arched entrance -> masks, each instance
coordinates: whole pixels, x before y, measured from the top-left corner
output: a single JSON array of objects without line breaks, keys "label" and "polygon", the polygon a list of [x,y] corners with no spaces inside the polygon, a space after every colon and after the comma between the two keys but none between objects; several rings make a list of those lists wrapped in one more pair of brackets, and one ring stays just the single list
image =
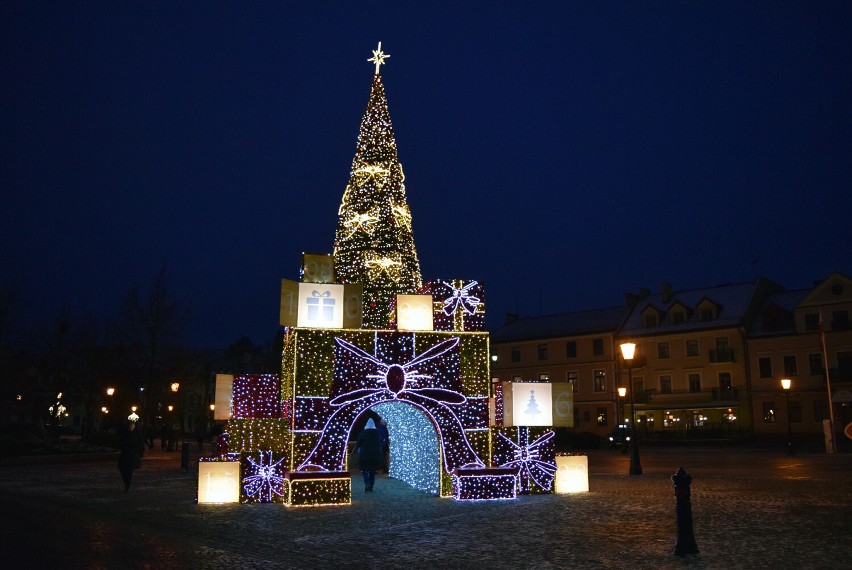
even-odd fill
[{"label": "arched entrance", "polygon": [[440,446],[437,431],[425,413],[414,405],[403,401],[392,401],[375,405],[370,409],[377,413],[387,422],[390,439],[390,457],[389,476],[405,482],[418,490],[436,495],[440,494]]}]

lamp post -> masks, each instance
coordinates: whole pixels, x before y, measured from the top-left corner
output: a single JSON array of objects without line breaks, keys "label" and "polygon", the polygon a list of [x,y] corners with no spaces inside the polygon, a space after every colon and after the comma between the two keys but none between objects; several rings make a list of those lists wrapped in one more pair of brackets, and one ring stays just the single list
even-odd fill
[{"label": "lamp post", "polygon": [[787,423],[787,455],[791,456],[795,455],[795,451],[792,440],[791,420],[790,413],[789,393],[792,382],[788,377],[780,380],[783,391],[784,391],[786,403]]},{"label": "lamp post", "polygon": [[629,475],[642,475],[642,469],[640,461],[638,445],[638,431],[636,424],[634,393],[634,388],[632,380],[632,364],[635,353],[636,344],[631,342],[625,342],[620,345],[622,355],[628,370],[628,382],[630,395],[631,411],[631,428],[632,432],[630,466],[629,471]]}]

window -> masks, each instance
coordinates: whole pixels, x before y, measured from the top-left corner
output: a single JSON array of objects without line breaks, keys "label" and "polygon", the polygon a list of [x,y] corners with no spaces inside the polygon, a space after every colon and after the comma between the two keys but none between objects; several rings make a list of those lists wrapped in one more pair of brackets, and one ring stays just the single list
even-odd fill
[{"label": "window", "polygon": [[538,380],[541,381],[545,382],[550,381],[550,374],[548,373],[539,373],[538,376]]},{"label": "window", "polygon": [[808,355],[809,371],[810,375],[815,376],[823,374],[823,358],[821,354],[817,353],[812,353]]},{"label": "window", "polygon": [[580,425],[580,419],[579,408],[575,407],[574,410],[573,417],[574,415],[573,423],[574,421],[574,427],[579,427]]},{"label": "window", "polygon": [[537,348],[538,359],[541,360],[547,360],[548,356],[548,345],[546,344],[539,344]]},{"label": "window", "polygon": [[824,420],[829,418],[826,401],[824,400],[817,400],[814,404],[814,418],[816,422],[821,422]]},{"label": "window", "polygon": [[585,423],[589,423],[591,420],[590,416],[590,412],[587,410],[586,409],[583,413],[583,422]]},{"label": "window", "polygon": [[566,344],[566,358],[575,358],[577,355],[577,346],[576,341],[567,341]]},{"label": "window", "polygon": [[596,421],[598,426],[606,426],[608,422],[607,419],[607,408],[597,408],[597,412]]},{"label": "window", "polygon": [[660,383],[660,394],[672,394],[672,379],[670,375],[661,375],[659,379]]},{"label": "window", "polygon": [[513,377],[512,375],[512,382],[523,382],[522,376],[518,375],[514,375]]},{"label": "window", "polygon": [[798,375],[797,366],[797,361],[795,355],[785,355],[783,358],[784,370],[784,374],[788,377],[794,377]]},{"label": "window", "polygon": [[652,313],[644,314],[644,322],[646,327],[653,327],[657,326],[658,322],[658,318],[656,314]]},{"label": "window", "polygon": [[604,355],[604,346],[603,339],[593,339],[593,355]]},{"label": "window", "polygon": [[512,347],[511,350],[511,362],[520,362],[521,360],[521,356],[520,347]]},{"label": "window", "polygon": [[640,376],[633,378],[633,386],[634,394],[636,395],[640,394],[644,392],[644,378]]},{"label": "window", "polygon": [[703,322],[710,321],[714,319],[715,311],[711,308],[702,308],[699,312],[699,319]]},{"label": "window", "polygon": [[605,371],[599,369],[594,371],[594,392],[603,392],[606,390],[605,383]]},{"label": "window", "polygon": [[839,377],[849,377],[852,373],[852,351],[838,351],[836,355]]},{"label": "window", "polygon": [[577,371],[568,371],[566,374],[566,378],[567,382],[571,384],[573,393],[577,393],[579,390],[579,380]]},{"label": "window", "polygon": [[674,312],[673,312],[671,317],[673,325],[674,324],[681,324],[685,322],[685,315],[683,311],[676,311]]},{"label": "window", "polygon": [[790,414],[790,421],[793,423],[802,423],[802,402],[799,400],[791,400],[789,403],[788,413]]},{"label": "window", "polygon": [[688,375],[689,391],[692,393],[697,393],[701,392],[701,378],[699,373],[690,373]]},{"label": "window", "polygon": [[810,313],[805,315],[805,329],[808,331],[814,331],[818,330],[819,326],[819,313]]},{"label": "window", "polygon": [[670,358],[670,350],[668,342],[662,342],[657,344],[658,359],[666,359]]},{"label": "window", "polygon": [[759,372],[760,378],[772,378],[772,372],[771,357],[765,356],[767,357],[759,357],[758,361],[759,367]]},{"label": "window", "polygon": [[699,345],[698,340],[695,339],[691,340],[686,340],[686,356],[690,357],[699,356],[700,354]]},{"label": "window", "polygon": [[831,330],[835,331],[848,330],[852,329],[852,323],[849,319],[848,313],[845,309],[841,311],[832,311],[832,319]]},{"label": "window", "polygon": [[763,402],[762,406],[763,408],[763,419],[764,423],[775,423],[775,419],[774,402]]}]

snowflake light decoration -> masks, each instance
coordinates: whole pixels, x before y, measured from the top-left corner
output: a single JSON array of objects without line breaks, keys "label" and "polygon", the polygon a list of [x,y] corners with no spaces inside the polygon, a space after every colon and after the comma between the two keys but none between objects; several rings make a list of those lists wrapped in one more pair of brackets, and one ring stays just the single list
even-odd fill
[{"label": "snowflake light decoration", "polygon": [[555,463],[547,460],[544,456],[544,447],[556,434],[552,431],[547,432],[530,443],[528,428],[518,428],[518,439],[517,443],[502,433],[498,433],[499,437],[509,445],[511,452],[512,459],[500,466],[518,469],[518,482],[520,492],[528,492],[531,486],[530,481],[534,482],[539,488],[545,491],[550,491],[555,477],[556,468]]},{"label": "snowflake light decoration", "polygon": [[281,464],[284,460],[284,456],[273,463],[273,451],[260,451],[259,456],[259,461],[255,461],[253,457],[247,457],[247,464],[244,469],[249,473],[242,480],[244,490],[246,497],[256,498],[260,503],[268,503],[273,501],[273,495],[283,496],[284,468]]}]

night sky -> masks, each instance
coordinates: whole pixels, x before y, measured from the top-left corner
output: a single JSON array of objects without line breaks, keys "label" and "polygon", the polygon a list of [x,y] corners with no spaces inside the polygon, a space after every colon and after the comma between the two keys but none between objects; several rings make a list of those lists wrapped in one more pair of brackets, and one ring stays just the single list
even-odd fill
[{"label": "night sky", "polygon": [[0,285],[19,292],[17,327],[43,326],[65,306],[77,317],[113,318],[131,286],[146,289],[162,267],[173,295],[195,314],[186,339],[195,346],[225,346],[246,335],[260,344],[272,340],[277,329],[280,278],[297,279],[301,251],[329,253],[375,66],[367,61],[379,40],[390,57],[382,70],[424,278],[473,278],[486,283],[489,326],[494,329],[507,311],[530,315],[620,305],[626,292],[670,281],[677,290],[769,277],[790,289],[805,288],[835,270],[852,275],[852,2],[427,2],[420,8],[373,2],[37,2],[8,0],[0,5],[0,180],[3,207],[0,225]]}]

